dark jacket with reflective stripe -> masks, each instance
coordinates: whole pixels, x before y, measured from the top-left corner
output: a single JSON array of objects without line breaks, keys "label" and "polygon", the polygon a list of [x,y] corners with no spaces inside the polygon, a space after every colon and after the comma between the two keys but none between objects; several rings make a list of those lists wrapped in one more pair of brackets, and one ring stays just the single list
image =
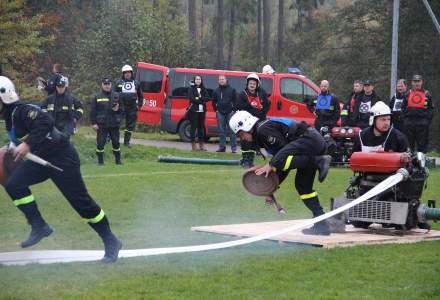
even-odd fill
[{"label": "dark jacket with reflective stripe", "polygon": [[54,128],[54,121],[47,112],[43,112],[38,106],[18,102],[6,106],[4,114],[5,117],[6,129],[9,133],[13,132],[13,136],[18,140],[22,142],[26,142],[30,147],[31,152],[37,155],[43,154],[48,155],[51,153],[55,153],[60,149],[66,147],[69,143],[67,137]]},{"label": "dark jacket with reflective stripe", "polygon": [[278,170],[282,170],[287,158],[291,154],[289,150],[289,143],[296,140],[304,134],[308,130],[315,130],[304,122],[298,123],[294,122],[291,126],[268,119],[257,124],[257,128],[254,134],[254,138],[257,144],[261,148],[265,148],[267,152],[273,155],[270,164]]},{"label": "dark jacket with reflective stripe", "polygon": [[[96,124],[100,127],[108,127],[110,128],[119,127],[122,117],[123,108],[119,100],[119,93],[113,92],[106,92],[102,91],[95,96],[91,103],[91,107],[90,118],[92,124]],[[116,111],[113,110],[113,107],[119,103],[119,109]]]},{"label": "dark jacket with reflective stripe", "polygon": [[56,92],[55,93],[46,98],[40,105],[41,109],[51,115],[55,121],[55,127],[59,130],[65,134],[69,136],[74,134],[74,130],[76,121],[80,119],[83,114],[83,108],[82,103],[67,92],[61,95]]}]

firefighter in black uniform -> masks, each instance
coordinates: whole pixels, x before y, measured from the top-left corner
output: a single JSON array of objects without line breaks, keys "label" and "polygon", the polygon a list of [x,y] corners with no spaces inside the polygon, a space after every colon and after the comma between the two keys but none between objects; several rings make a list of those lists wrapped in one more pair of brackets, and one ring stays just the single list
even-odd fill
[{"label": "firefighter in black uniform", "polygon": [[[254,73],[250,73],[247,77],[246,87],[238,96],[236,108],[239,110],[243,110],[248,112],[259,119],[263,121],[266,117],[266,115],[270,108],[270,102],[268,98],[266,93],[262,87],[258,75]],[[241,145],[242,155],[241,165],[245,168],[251,168],[254,164],[254,159],[256,152],[256,145],[252,142],[242,140],[240,141]]]},{"label": "firefighter in black uniform", "polygon": [[59,80],[60,77],[65,77],[66,79],[66,88],[68,85],[68,81],[67,77],[63,75],[62,65],[57,63],[53,65],[53,70],[52,68],[53,73],[47,81],[46,81],[41,78],[38,87],[41,91],[42,90],[46,91],[48,96],[56,92],[56,85]]},{"label": "firefighter in black uniform", "polygon": [[353,152],[375,152],[379,151],[394,152],[408,152],[408,143],[404,134],[397,129],[391,126],[391,117],[392,113],[390,108],[384,102],[379,101],[371,108],[370,113],[369,126],[361,131],[355,140],[355,143],[353,148]]},{"label": "firefighter in black uniform", "polygon": [[[258,175],[266,175],[273,170],[278,174],[281,183],[287,176],[290,170],[297,169],[295,180],[295,187],[306,207],[310,209],[314,217],[324,214],[323,209],[320,204],[317,192],[313,188],[314,179],[317,170],[319,170],[319,181],[322,182],[327,175],[331,157],[325,154],[326,150],[325,140],[317,130],[311,127],[304,122],[297,123],[289,119],[281,118],[274,118],[261,121],[256,117],[245,111],[238,111],[232,117],[230,121],[230,126],[234,133],[243,140],[256,143],[258,149],[263,148],[273,156],[270,162],[262,167],[255,167],[255,173]],[[305,234],[317,234],[326,235],[330,234],[329,224],[325,221],[316,223],[312,228],[303,230]]]},{"label": "firefighter in black uniform", "polygon": [[335,127],[340,117],[340,109],[339,100],[334,94],[330,93],[329,88],[329,83],[326,79],[320,82],[320,88],[321,92],[309,107],[309,110],[315,113],[317,117],[316,117],[314,125],[317,130],[320,131],[322,127],[326,127],[330,130]]},{"label": "firefighter in black uniform", "polygon": [[413,88],[409,91],[407,99],[404,99],[402,107],[403,114],[404,132],[408,139],[411,150],[425,153],[428,151],[429,133],[429,128],[432,121],[434,110],[432,99],[430,92],[423,89],[423,79],[421,75],[414,75],[411,82]]},{"label": "firefighter in black uniform", "polygon": [[369,125],[370,110],[373,105],[377,102],[381,100],[375,92],[373,84],[370,80],[365,80],[363,85],[364,87],[364,92],[357,102],[355,104],[351,118],[351,122],[352,126],[360,127],[362,129],[368,127]]},{"label": "firefighter in black uniform", "polygon": [[136,126],[137,115],[137,111],[140,110],[143,104],[143,97],[139,82],[136,79],[135,81],[132,67],[128,65],[124,65],[122,68],[122,79],[118,80],[116,84],[115,90],[120,93],[120,99],[125,117],[124,144],[125,146],[130,147],[130,141],[132,133]]},{"label": "firefighter in black uniform", "polygon": [[43,101],[40,106],[43,111],[48,112],[52,116],[55,121],[55,125],[57,129],[69,137],[75,133],[77,121],[82,117],[83,113],[83,109],[81,101],[74,98],[70,93],[66,91],[67,77],[60,76],[56,84],[56,92],[52,94]]},{"label": "firefighter in black uniform", "polygon": [[112,150],[115,157],[115,163],[119,165],[122,164],[121,160],[119,127],[122,117],[122,107],[119,101],[119,94],[113,91],[112,90],[112,82],[110,77],[103,77],[101,86],[102,91],[95,96],[91,103],[91,107],[90,118],[93,129],[97,131],[97,147],[96,151],[99,165],[104,165],[104,147],[109,135],[111,140],[113,149]]},{"label": "firefighter in black uniform", "polygon": [[393,127],[401,131],[403,131],[403,130],[402,107],[403,103],[407,97],[407,87],[406,83],[404,79],[399,79],[396,84],[396,92],[393,96],[390,101],[390,106],[392,113],[391,118]]},{"label": "firefighter in black uniform", "polygon": [[30,152],[61,168],[62,172],[46,167],[29,160],[23,161],[12,173],[6,181],[4,185],[6,191],[12,199],[14,204],[25,216],[32,229],[29,237],[20,244],[23,248],[35,245],[42,239],[50,235],[53,231],[40,214],[34,197],[29,187],[45,181],[50,178],[80,216],[87,220],[88,224],[96,231],[103,241],[105,248],[105,254],[102,261],[107,262],[113,262],[117,260],[119,251],[122,247],[122,243],[112,232],[107,218],[104,212],[90,196],[84,183],[80,171],[80,163],[78,154],[65,135],[56,128],[53,120],[48,113],[44,112],[37,106],[21,103],[15,91],[14,85],[8,78],[0,76],[0,105],[10,140],[18,145],[12,154],[17,162]]},{"label": "firefighter in black uniform", "polygon": [[353,124],[351,124],[351,118],[354,111],[354,108],[356,104],[362,97],[364,92],[363,89],[363,82],[360,80],[355,80],[353,84],[353,90],[348,99],[344,104],[341,113],[341,118],[342,126],[353,126]]}]

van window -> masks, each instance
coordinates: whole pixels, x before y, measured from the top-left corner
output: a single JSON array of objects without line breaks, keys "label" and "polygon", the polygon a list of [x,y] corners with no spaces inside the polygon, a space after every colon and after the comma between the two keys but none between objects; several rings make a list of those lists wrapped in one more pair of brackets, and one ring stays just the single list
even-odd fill
[{"label": "van window", "polygon": [[[246,76],[226,76],[228,82],[230,86],[236,90],[237,94],[238,94],[245,89],[246,85]],[[270,78],[262,78],[261,80],[263,89],[264,89],[267,94],[268,97],[272,94],[272,90],[273,80]]]},{"label": "van window", "polygon": [[161,91],[162,85],[163,76],[163,72],[159,71],[160,70],[142,69],[137,70],[139,75],[138,75],[142,91],[148,93],[157,93]]},{"label": "van window", "polygon": [[290,100],[301,102],[305,101],[304,100],[303,93],[303,82],[299,80],[292,78],[284,78],[282,79],[281,80],[281,88],[280,86],[282,96]]},{"label": "van window", "polygon": [[307,102],[311,100],[316,98],[317,96],[317,92],[308,85],[305,82],[304,84],[304,99],[303,101]]},{"label": "van window", "polygon": [[191,74],[183,73],[175,73],[174,76],[170,82],[171,84],[171,95],[174,97],[187,97],[188,93],[188,88],[193,77]]}]

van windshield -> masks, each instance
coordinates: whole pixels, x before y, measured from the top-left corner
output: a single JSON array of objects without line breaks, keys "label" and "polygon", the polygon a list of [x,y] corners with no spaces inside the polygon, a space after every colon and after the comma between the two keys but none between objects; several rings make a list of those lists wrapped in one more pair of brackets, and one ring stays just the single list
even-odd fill
[{"label": "van windshield", "polygon": [[138,80],[140,81],[140,85],[143,92],[150,93],[157,93],[161,91],[162,85],[163,76],[163,72],[156,70],[138,68]]},{"label": "van windshield", "polygon": [[[188,88],[191,82],[196,74],[188,73],[175,73],[174,77],[171,83],[171,95],[174,97],[187,97],[188,93]],[[212,95],[214,90],[218,87],[218,75],[201,75],[204,85],[208,92],[210,98],[212,99]],[[245,88],[246,82],[246,76],[227,76],[228,83],[232,87],[239,93]],[[273,81],[271,78],[262,78],[261,81],[263,87],[269,97],[272,93],[272,89]]]}]

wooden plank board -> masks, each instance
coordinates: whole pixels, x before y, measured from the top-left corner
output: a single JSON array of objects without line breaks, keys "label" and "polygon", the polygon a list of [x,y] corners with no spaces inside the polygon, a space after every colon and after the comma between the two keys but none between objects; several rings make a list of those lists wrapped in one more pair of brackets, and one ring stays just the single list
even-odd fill
[{"label": "wooden plank board", "polygon": [[[369,229],[365,229],[355,228],[351,225],[346,225],[346,233],[333,233],[328,236],[306,235],[302,234],[301,231],[292,232],[272,238],[271,240],[282,242],[290,242],[317,246],[325,248],[344,247],[369,244],[404,243],[413,243],[428,240],[440,240],[440,231],[432,230],[426,233],[426,230],[416,229],[406,232],[403,236],[402,232],[392,229],[383,229],[380,225],[376,226],[372,225]],[[256,223],[239,224],[204,226],[192,227],[191,230],[201,232],[205,232],[244,237],[250,237],[280,229],[303,222],[305,220],[291,220],[287,221],[283,221]]]}]

